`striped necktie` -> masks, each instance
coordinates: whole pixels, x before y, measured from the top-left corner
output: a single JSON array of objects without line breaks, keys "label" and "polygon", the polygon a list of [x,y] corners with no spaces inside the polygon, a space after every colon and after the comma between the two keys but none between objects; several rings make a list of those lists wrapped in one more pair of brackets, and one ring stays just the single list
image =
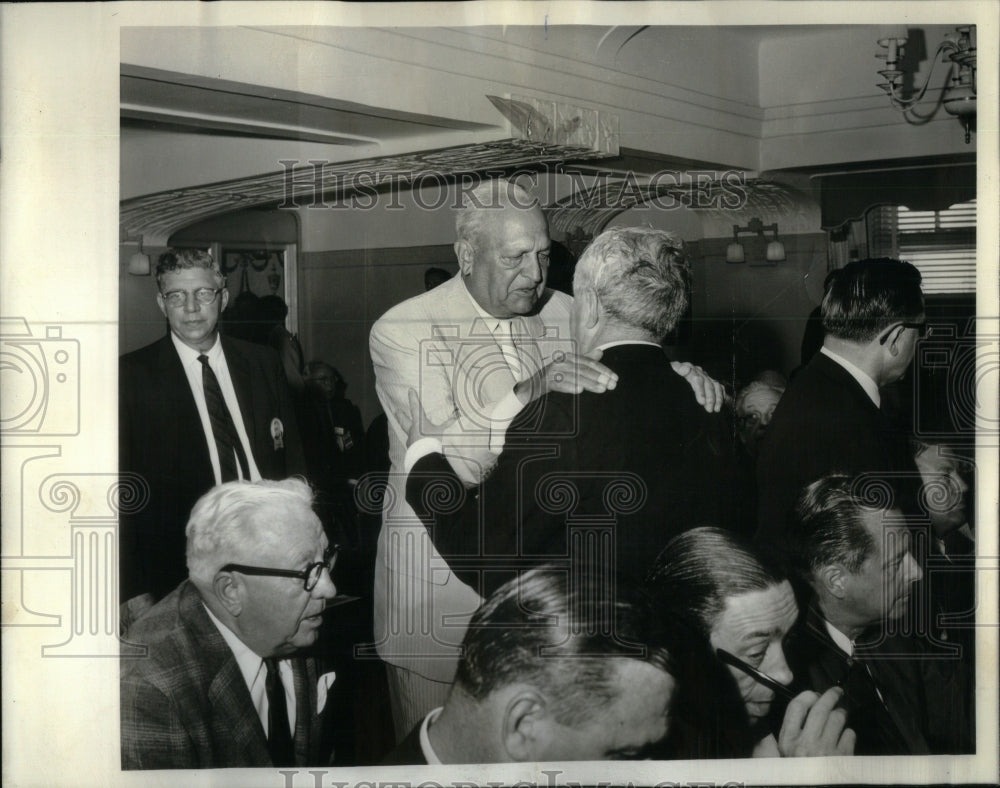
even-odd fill
[{"label": "striped necktie", "polygon": [[250,475],[247,458],[242,444],[237,433],[233,419],[224,399],[218,379],[211,367],[207,356],[202,354],[197,357],[203,368],[203,389],[219,460],[221,483],[238,479],[236,463],[238,459],[243,479],[249,481]]}]

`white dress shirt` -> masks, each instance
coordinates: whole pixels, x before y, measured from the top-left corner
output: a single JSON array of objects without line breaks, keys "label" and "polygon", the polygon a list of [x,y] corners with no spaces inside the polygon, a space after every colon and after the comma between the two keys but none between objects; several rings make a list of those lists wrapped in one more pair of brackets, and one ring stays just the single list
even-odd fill
[{"label": "white dress shirt", "polygon": [[[192,392],[201,421],[205,438],[207,442],[216,484],[221,483],[221,472],[217,447],[205,398],[203,379],[203,366],[197,359],[202,353],[180,341],[172,332],[171,338],[179,356]],[[255,462],[232,381],[223,351],[220,338],[216,336],[215,345],[203,354],[208,357],[210,366],[217,377],[223,397],[233,419],[233,422],[247,458],[251,481],[261,480],[261,476]],[[242,479],[242,470],[237,460],[236,465],[238,477]]]},{"label": "white dress shirt", "polygon": [[[240,671],[249,691],[252,702],[263,727],[266,736],[270,732],[268,723],[269,709],[266,688],[266,680],[267,670],[261,657],[254,652],[234,633],[211,612],[208,607],[204,606],[209,618],[214,624],[233,653]],[[296,705],[293,671],[290,663],[286,658],[278,661],[279,673],[285,693],[290,730],[294,740]]]}]

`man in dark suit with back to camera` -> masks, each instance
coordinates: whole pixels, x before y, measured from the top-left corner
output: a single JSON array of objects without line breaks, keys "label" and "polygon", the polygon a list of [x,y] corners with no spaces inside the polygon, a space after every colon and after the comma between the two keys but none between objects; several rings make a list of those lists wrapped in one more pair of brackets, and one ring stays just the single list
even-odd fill
[{"label": "man in dark suit with back to camera", "polygon": [[336,557],[312,508],[312,493],[305,481],[290,479],[279,481],[231,482],[213,488],[196,503],[186,529],[189,578],[131,625],[126,634],[127,641],[146,647],[146,656],[124,656],[120,672],[121,752],[123,769],[175,769],[323,765],[331,760],[324,744],[322,717],[334,674],[321,675],[314,660],[295,653],[316,643],[326,603],[337,594],[330,574]]},{"label": "man in dark suit with back to camera", "polygon": [[[641,580],[663,546],[678,532],[699,524],[732,525],[737,517],[730,497],[735,469],[732,447],[721,415],[705,413],[686,382],[673,371],[659,341],[674,328],[687,303],[688,266],[680,239],[670,233],[646,228],[619,228],[602,233],[585,251],[576,266],[570,327],[579,355],[602,351],[601,361],[618,376],[617,387],[604,393],[548,393],[518,414],[507,431],[496,468],[476,493],[463,491],[433,438],[414,440],[407,457],[407,500],[427,525],[437,549],[461,579],[487,594],[510,577],[512,569],[555,560],[581,561],[605,566],[618,576]],[[435,506],[435,491],[443,480],[457,496],[444,506]]]},{"label": "man in dark suit with back to camera", "polygon": [[766,540],[778,534],[802,487],[831,472],[883,474],[884,481],[896,487],[897,503],[907,512],[915,511],[919,476],[909,448],[907,432],[894,426],[882,411],[881,388],[902,378],[914,356],[917,340],[924,330],[925,318],[920,272],[909,263],[884,258],[853,262],[829,275],[821,309],[825,336],[822,348],[793,379],[777,405],[761,445],[757,465],[758,497],[758,536]]},{"label": "man in dark suit with back to camera", "polygon": [[140,476],[142,489],[136,496],[136,512],[123,508],[121,523],[121,600],[149,591],[159,599],[184,578],[184,524],[194,502],[213,485],[235,479],[281,478],[306,471],[290,393],[276,354],[270,349],[219,335],[218,320],[230,300],[223,275],[208,251],[172,250],[161,255],[156,269],[157,303],[169,325],[169,334],[152,344],[121,357],[119,367],[119,472]]}]

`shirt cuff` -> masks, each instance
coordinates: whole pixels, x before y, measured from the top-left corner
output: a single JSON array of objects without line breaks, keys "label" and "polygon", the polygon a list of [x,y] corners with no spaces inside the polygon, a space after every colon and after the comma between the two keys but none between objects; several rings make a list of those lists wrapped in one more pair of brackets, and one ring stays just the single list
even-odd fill
[{"label": "shirt cuff", "polygon": [[407,450],[404,459],[404,472],[408,474],[416,463],[424,456],[434,453],[443,453],[443,449],[441,441],[437,438],[433,437],[426,437],[416,440]]},{"label": "shirt cuff", "polygon": [[524,406],[512,389],[512,390],[499,401],[492,412],[490,418],[491,423],[490,436],[490,450],[495,454],[500,454],[504,448],[507,429]]}]

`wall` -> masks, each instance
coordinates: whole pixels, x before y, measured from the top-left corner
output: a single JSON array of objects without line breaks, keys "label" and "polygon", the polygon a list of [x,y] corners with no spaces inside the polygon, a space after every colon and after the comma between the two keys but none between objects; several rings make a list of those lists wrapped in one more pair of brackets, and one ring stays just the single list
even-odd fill
[{"label": "wall", "polygon": [[743,385],[763,369],[775,369],[786,375],[798,364],[800,343],[808,314],[818,304],[826,271],[826,239],[823,233],[781,236],[786,249],[786,260],[773,266],[751,264],[764,259],[763,249],[747,236],[742,236],[747,262],[742,264],[726,264],[725,253],[731,237],[705,239],[698,244],[698,254],[693,263],[693,325],[689,357],[697,361],[714,377],[734,386]]}]

